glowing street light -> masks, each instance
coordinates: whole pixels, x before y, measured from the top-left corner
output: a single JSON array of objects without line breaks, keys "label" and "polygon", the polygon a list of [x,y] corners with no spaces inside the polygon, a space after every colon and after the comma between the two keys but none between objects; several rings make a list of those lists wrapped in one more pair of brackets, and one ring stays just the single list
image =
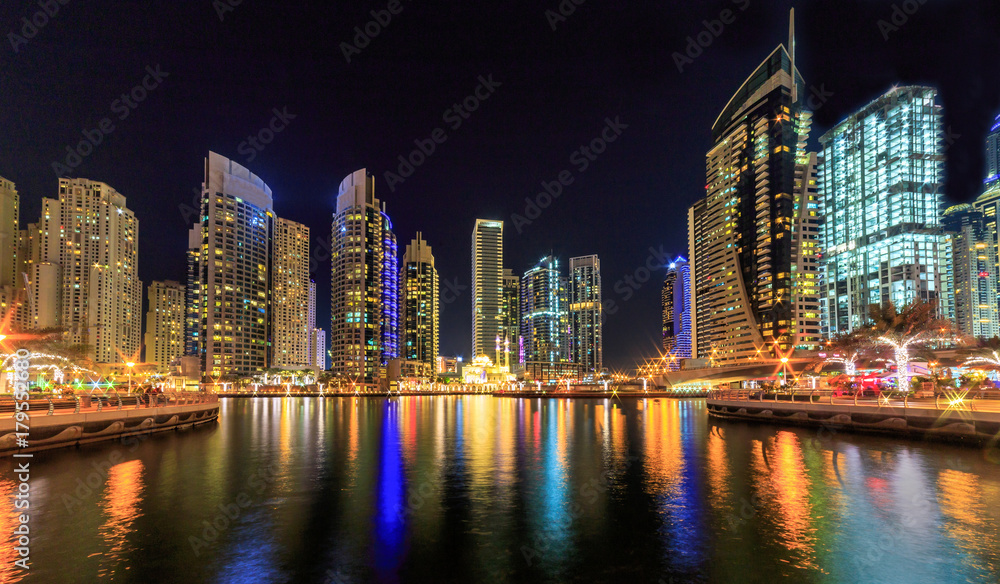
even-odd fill
[{"label": "glowing street light", "polygon": [[132,393],[132,371],[135,363],[130,361],[126,363],[128,370],[128,393]]}]

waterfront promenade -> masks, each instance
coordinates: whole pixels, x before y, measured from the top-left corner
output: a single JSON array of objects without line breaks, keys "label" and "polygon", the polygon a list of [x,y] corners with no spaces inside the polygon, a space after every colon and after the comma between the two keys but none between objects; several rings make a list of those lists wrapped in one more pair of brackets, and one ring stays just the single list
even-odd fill
[{"label": "waterfront promenade", "polygon": [[24,432],[24,427],[18,427],[14,417],[15,403],[9,396],[0,397],[0,457],[10,456],[19,452],[23,453],[124,438],[141,434],[184,428],[216,421],[219,414],[219,399],[215,394],[195,392],[143,395],[97,395],[58,399],[46,398],[29,400],[26,442],[19,443],[17,432]]},{"label": "waterfront promenade", "polygon": [[871,432],[911,437],[939,438],[979,444],[997,439],[1000,434],[1000,402],[995,392],[979,394],[962,391],[933,397],[917,398],[890,395],[870,396],[844,396],[830,391],[808,390],[777,392],[739,390],[716,390],[709,393],[707,400],[708,415],[717,418],[743,420],[768,423],[819,427],[831,431]]}]

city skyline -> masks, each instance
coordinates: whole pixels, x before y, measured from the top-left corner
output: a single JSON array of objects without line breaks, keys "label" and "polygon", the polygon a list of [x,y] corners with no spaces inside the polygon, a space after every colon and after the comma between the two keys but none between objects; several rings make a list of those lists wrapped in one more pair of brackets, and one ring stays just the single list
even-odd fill
[{"label": "city skyline", "polygon": [[[685,207],[699,197],[704,181],[700,152],[709,147],[709,125],[734,87],[785,34],[787,4],[750,6],[679,72],[675,58],[715,15],[700,8],[637,8],[639,14],[626,17],[599,5],[583,7],[554,31],[544,18],[500,10],[479,16],[464,8],[458,16],[476,27],[495,20],[505,26],[523,20],[532,43],[565,44],[579,57],[567,73],[580,83],[623,77],[618,89],[600,88],[570,115],[532,102],[530,108],[514,105],[525,94],[523,73],[511,71],[489,53],[470,52],[476,57],[445,60],[450,80],[407,104],[375,83],[391,138],[362,137],[356,129],[370,124],[376,108],[366,106],[373,65],[415,36],[433,29],[433,10],[407,8],[391,27],[351,62],[335,64],[348,89],[330,94],[364,122],[346,126],[339,146],[318,148],[317,132],[331,133],[316,102],[287,89],[254,89],[237,105],[221,100],[215,90],[178,110],[163,101],[186,95],[204,75],[152,51],[137,51],[112,71],[88,77],[86,94],[80,89],[78,72],[62,74],[44,50],[47,35],[77,34],[62,15],[18,51],[17,59],[3,65],[12,82],[11,106],[0,118],[10,139],[0,146],[0,175],[18,184],[24,218],[34,217],[55,186],[51,162],[65,163],[67,147],[98,126],[113,98],[139,84],[159,65],[165,74],[147,83],[148,97],[123,120],[111,110],[116,129],[72,170],[72,175],[105,182],[126,193],[144,227],[140,280],[183,279],[185,242],[179,226],[193,222],[198,161],[209,148],[245,164],[278,188],[280,214],[309,225],[314,239],[310,275],[320,283],[319,298],[328,296],[321,215],[328,218],[339,178],[362,165],[373,170],[404,241],[419,229],[434,239],[444,294],[468,295],[466,227],[476,215],[508,220],[507,265],[519,272],[550,247],[563,258],[596,233],[605,272],[605,295],[618,309],[607,315],[608,364],[623,367],[657,344],[658,286],[647,283],[635,290],[627,282],[650,247],[663,249],[669,257],[684,253],[687,240],[664,206]],[[978,195],[985,167],[982,143],[1000,107],[1000,91],[990,68],[957,56],[976,52],[975,32],[995,15],[992,7],[962,6],[954,14],[928,3],[896,30],[880,28],[879,21],[892,22],[892,5],[851,5],[817,2],[797,7],[798,62],[808,81],[804,98],[815,111],[812,149],[817,135],[894,84],[922,82],[939,88],[945,111],[944,127],[949,139],[947,202],[970,202]],[[655,30],[641,21],[674,17],[660,50],[626,69],[610,69],[600,50],[579,48],[578,37],[602,20],[614,39],[636,22],[641,39]],[[205,32],[235,40],[252,23],[269,21],[286,28],[303,16],[243,4],[219,21],[211,10],[183,44],[165,30],[158,42],[197,48]],[[442,353],[470,356],[467,296],[442,308]],[[630,127],[583,171],[570,162],[574,149],[600,135],[606,117]],[[76,97],[57,112],[24,83],[27,65],[60,80],[47,91]],[[456,114],[461,127],[443,120],[440,112],[474,92],[492,74],[497,87],[468,118]],[[339,44],[369,17],[361,10],[343,10],[331,37],[330,53],[340,57]],[[547,139],[528,149],[502,129],[514,117],[539,127]],[[641,87],[654,101],[659,95],[648,80],[663,78],[673,87],[655,108],[664,113],[651,118],[645,101],[627,97]],[[284,52],[269,44],[252,52],[267,73],[280,74]],[[827,20],[848,13],[859,34],[849,42],[822,26]],[[385,172],[396,172],[414,149],[427,158],[403,181],[388,185]],[[12,110],[35,112],[31,146],[19,122],[8,116]],[[547,81],[539,93],[555,104],[576,94]],[[575,179],[545,207],[543,182],[554,192],[563,168]],[[446,194],[434,195],[461,214],[429,212],[435,185],[445,185]],[[188,7],[157,8],[146,17],[121,7],[139,21],[195,10]],[[418,149],[438,125],[447,136],[428,156]],[[100,63],[104,53],[93,41],[78,38],[81,53]],[[632,193],[626,205],[602,203],[605,192]],[[239,67],[228,74],[237,81],[257,76],[256,68]],[[95,31],[108,24],[98,11],[73,17],[92,20]],[[163,136],[170,149],[141,145],[153,134]],[[305,78],[301,64],[295,64],[286,72],[290,81]],[[223,60],[209,51],[208,68],[220,67]],[[319,323],[328,321],[326,302],[319,303]],[[413,90],[414,76],[400,75],[397,79]],[[19,20],[21,7],[11,5],[11,23]],[[224,102],[233,115],[214,116]],[[940,34],[940,30],[965,30],[969,35]],[[477,197],[457,196],[471,185]],[[675,114],[682,102],[688,123]],[[618,231],[614,225],[625,220],[630,228]],[[483,160],[502,166],[493,173]],[[697,144],[689,154],[680,145]],[[486,141],[478,159],[476,144]],[[135,161],[119,153],[136,152]]]}]

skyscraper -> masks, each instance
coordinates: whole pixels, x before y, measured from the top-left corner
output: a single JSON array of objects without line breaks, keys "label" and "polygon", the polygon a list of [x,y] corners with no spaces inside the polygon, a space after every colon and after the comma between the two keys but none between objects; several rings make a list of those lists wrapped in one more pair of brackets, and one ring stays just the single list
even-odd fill
[{"label": "skyscraper", "polygon": [[326,331],[323,329],[315,328],[311,330],[310,339],[310,345],[312,354],[311,359],[311,365],[319,371],[324,371],[327,369],[326,364],[327,353],[326,338]]},{"label": "skyscraper", "polygon": [[19,239],[19,197],[14,183],[0,176],[0,288],[17,286],[17,255]]},{"label": "skyscraper", "polygon": [[838,124],[819,139],[824,147],[820,164],[821,197],[824,220],[822,231],[824,253],[822,303],[824,328],[828,336],[848,332],[866,323],[870,305],[890,303],[900,306],[919,298],[937,304],[940,317],[953,318],[953,304],[947,276],[951,253],[949,239],[940,229],[943,150],[941,108],[935,103],[936,91],[929,87],[896,87]]},{"label": "skyscraper", "polygon": [[184,351],[185,309],[185,288],[177,281],[154,281],[149,284],[147,297],[148,307],[146,315],[145,333],[144,337],[145,353],[144,361],[148,363],[156,363],[162,368],[169,366],[174,360],[183,355]]},{"label": "skyscraper", "polygon": [[347,176],[339,186],[336,211],[333,216],[331,240],[331,323],[330,344],[331,368],[334,374],[355,380],[359,383],[372,385],[382,383],[387,361],[398,356],[398,271],[395,255],[395,237],[391,232],[391,224],[374,193],[374,177],[362,169]]},{"label": "skyscraper", "polygon": [[525,362],[559,363],[568,361],[569,353],[567,345],[568,319],[565,282],[559,271],[558,260],[551,255],[540,260],[538,264],[523,274],[521,285],[521,335],[524,340]]},{"label": "skyscraper", "polygon": [[424,363],[428,372],[433,375],[436,371],[439,346],[439,281],[432,250],[419,231],[406,249],[403,257],[400,281],[404,328],[402,357],[406,360]]},{"label": "skyscraper", "polygon": [[603,367],[603,331],[602,290],[600,261],[597,255],[570,258],[568,283],[569,345],[570,361],[580,365],[584,373],[599,374]]},{"label": "skyscraper", "polygon": [[302,224],[277,217],[274,224],[272,263],[271,309],[272,313],[272,358],[269,367],[282,368],[305,368],[313,364],[309,350],[311,333],[309,325],[309,294],[310,290],[309,269],[310,229]]},{"label": "skyscraper", "polygon": [[272,238],[274,219],[271,189],[257,176],[244,167],[211,151],[204,164],[204,181],[202,186],[201,221],[189,232],[189,311],[188,324],[190,328],[187,333],[189,347],[194,344],[204,374],[216,377],[223,375],[247,375],[262,371],[269,366],[271,321],[270,311]]},{"label": "skyscraper", "polygon": [[978,338],[990,339],[1000,334],[1000,323],[998,319],[997,290],[997,258],[992,235],[986,231],[983,214],[971,205],[957,205],[946,210],[942,220],[945,230],[952,236],[951,245],[953,252],[952,279],[955,303],[955,321],[961,333]]},{"label": "skyscraper", "polygon": [[[1000,275],[1000,233],[998,233],[998,219],[1000,219],[1000,180],[974,200],[973,207],[983,215],[983,227],[987,243],[991,243],[994,249],[993,255],[997,260],[994,270]],[[1000,307],[1000,289],[998,289],[997,303]]]},{"label": "skyscraper", "polygon": [[106,184],[86,179],[60,178],[58,199],[44,198],[39,224],[39,263],[34,266],[30,299],[37,327],[58,326],[66,329],[65,338],[69,343],[89,346],[89,357],[99,363],[119,363],[138,358],[141,340],[141,286],[138,277],[138,222],[133,212],[127,208],[125,197]]},{"label": "skyscraper", "polygon": [[986,177],[984,181],[986,190],[996,185],[1000,184],[1000,116],[997,116],[986,138],[986,158],[985,162],[986,170]]},{"label": "skyscraper", "polygon": [[495,365],[499,362],[496,346],[500,344],[502,297],[503,299],[503,222],[477,218],[472,235],[472,357],[487,355]]},{"label": "skyscraper", "polygon": [[805,147],[811,123],[811,113],[804,109],[798,97],[804,83],[794,64],[794,53],[780,44],[742,84],[716,119],[712,129],[714,145],[706,155],[707,177],[706,197],[691,208],[689,218],[693,288],[697,301],[694,324],[698,355],[722,363],[755,357],[761,348],[793,346],[799,338],[792,299],[796,295],[792,267],[798,263],[794,253],[797,189],[802,189],[803,166],[809,162]]},{"label": "skyscraper", "polygon": [[0,314],[5,330],[22,328],[21,321],[24,317],[20,305],[24,295],[19,293],[23,285],[19,284],[18,269],[18,255],[20,235],[19,226],[19,197],[14,183],[0,176]]},{"label": "skyscraper", "polygon": [[496,364],[510,372],[516,369],[519,364],[519,358],[518,351],[520,335],[520,278],[509,269],[505,269],[503,275],[503,283],[501,309],[501,320],[500,339],[502,350],[502,360]]},{"label": "skyscraper", "polygon": [[666,365],[673,370],[679,369],[680,360],[692,358],[690,283],[690,268],[686,258],[678,257],[669,264],[661,292],[663,344],[664,352],[673,357]]}]

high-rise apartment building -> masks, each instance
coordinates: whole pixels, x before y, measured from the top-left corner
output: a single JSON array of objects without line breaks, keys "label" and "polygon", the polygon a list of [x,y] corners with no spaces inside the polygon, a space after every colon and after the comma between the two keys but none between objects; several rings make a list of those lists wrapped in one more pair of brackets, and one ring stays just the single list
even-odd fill
[{"label": "high-rise apartment building", "polygon": [[24,311],[20,308],[24,295],[21,291],[24,285],[19,284],[18,269],[18,255],[20,235],[19,226],[19,197],[14,183],[0,176],[0,322],[5,330],[20,329]]},{"label": "high-rise apartment building", "polygon": [[937,304],[940,317],[954,318],[948,271],[951,265],[950,238],[941,231],[943,169],[942,116],[933,87],[895,87],[821,136],[820,187],[822,210],[823,281],[821,293],[824,332],[830,336],[851,331],[866,323],[871,304],[900,306],[919,298]]},{"label": "high-rise apartment building", "polygon": [[86,179],[60,178],[59,197],[42,199],[42,213],[38,225],[39,262],[33,266],[29,299],[35,328],[57,326],[64,329],[67,342],[89,346],[89,357],[99,363],[118,363],[138,359],[141,345],[142,292],[138,274],[138,222],[133,212],[127,208],[125,197],[106,184]]},{"label": "high-rise apartment building", "polygon": [[431,374],[436,373],[439,344],[439,281],[432,250],[419,231],[406,249],[403,257],[400,279],[401,296],[404,327],[402,355],[404,360],[424,363]]},{"label": "high-rise apartment building", "polygon": [[801,264],[795,255],[805,248],[794,241],[803,234],[795,231],[798,216],[796,202],[802,199],[809,156],[805,148],[811,124],[811,113],[804,109],[798,95],[803,92],[803,81],[794,65],[794,53],[780,44],[743,83],[717,118],[712,129],[714,145],[706,155],[707,177],[706,197],[689,210],[689,232],[693,296],[697,298],[693,325],[697,356],[722,364],[755,357],[761,349],[788,348],[798,343],[802,332],[798,328],[794,303],[813,304],[805,299],[806,289],[798,289],[793,267]]},{"label": "high-rise apartment building", "polygon": [[692,318],[690,288],[690,267],[686,258],[678,257],[668,265],[668,267],[661,293],[661,312],[663,349],[666,354],[673,357],[666,364],[669,369],[675,370],[680,368],[680,360],[692,358],[692,347],[691,326]]},{"label": "high-rise apartment building", "polygon": [[986,176],[984,183],[987,190],[994,186],[1000,184],[1000,116],[997,116],[986,138],[986,158],[985,162],[986,170]]},{"label": "high-rise apartment building", "polygon": [[331,240],[331,320],[330,343],[331,367],[334,374],[353,379],[358,383],[373,385],[381,383],[385,376],[385,366],[389,360],[398,357],[398,273],[395,238],[388,218],[374,194],[374,177],[362,169],[347,176],[339,186],[336,211],[333,216]]},{"label": "high-rise apartment building", "polygon": [[326,331],[323,329],[315,328],[311,330],[310,339],[310,345],[312,353],[311,360],[311,364],[317,371],[324,371],[327,369],[326,364],[327,351],[326,342]]},{"label": "high-rise apartment building", "polygon": [[144,361],[148,363],[154,363],[163,368],[168,366],[184,354],[185,330],[185,288],[177,281],[152,281],[148,287],[144,345],[145,354]]},{"label": "high-rise apartment building", "polygon": [[603,367],[603,324],[601,272],[600,261],[597,255],[569,258],[568,292],[568,311],[569,315],[568,346],[570,361],[580,365],[584,374],[599,374]]},{"label": "high-rise apartment building", "polygon": [[272,263],[271,307],[272,337],[272,356],[270,368],[303,368],[311,366],[310,341],[312,327],[309,326],[310,300],[309,262],[310,242],[310,230],[305,225],[278,217],[274,224]]},{"label": "high-rise apartment building", "polygon": [[502,359],[496,364],[509,372],[517,368],[519,361],[518,353],[520,342],[520,277],[514,274],[513,270],[505,269],[503,273],[503,282],[501,308],[501,319],[500,338]]},{"label": "high-rise apartment building", "polygon": [[19,243],[19,196],[14,183],[0,176],[0,288],[17,286],[17,255]]},{"label": "high-rise apartment building", "polygon": [[[991,243],[994,249],[993,256],[998,259],[994,269],[996,273],[1000,274],[1000,232],[998,232],[998,219],[1000,219],[1000,181],[998,181],[974,201],[973,207],[983,215],[983,227],[987,243]],[[1000,289],[998,289],[997,300],[998,307],[1000,307]]]},{"label": "high-rise apartment building", "polygon": [[523,362],[563,363],[569,361],[568,336],[569,321],[566,283],[559,270],[558,260],[552,256],[547,256],[523,275],[521,282],[521,335],[523,339],[524,355]]},{"label": "high-rise apartment building", "polygon": [[500,336],[502,325],[501,315],[503,298],[503,221],[477,219],[472,235],[472,357],[487,355],[495,365],[501,360],[497,348],[502,342]]},{"label": "high-rise apartment building", "polygon": [[998,320],[997,287],[998,280],[996,251],[993,235],[987,232],[983,214],[971,205],[958,205],[950,208],[944,213],[942,221],[945,229],[951,236],[951,245],[953,254],[952,277],[955,305],[955,322],[962,333],[976,338],[987,339],[1000,335],[1000,320]]},{"label": "high-rise apartment building", "polygon": [[244,167],[211,151],[204,164],[204,181],[202,186],[201,221],[189,232],[188,345],[200,359],[203,374],[215,377],[226,375],[247,375],[262,371],[269,366],[271,336],[272,239],[275,217],[273,211],[271,189],[257,176]]}]

